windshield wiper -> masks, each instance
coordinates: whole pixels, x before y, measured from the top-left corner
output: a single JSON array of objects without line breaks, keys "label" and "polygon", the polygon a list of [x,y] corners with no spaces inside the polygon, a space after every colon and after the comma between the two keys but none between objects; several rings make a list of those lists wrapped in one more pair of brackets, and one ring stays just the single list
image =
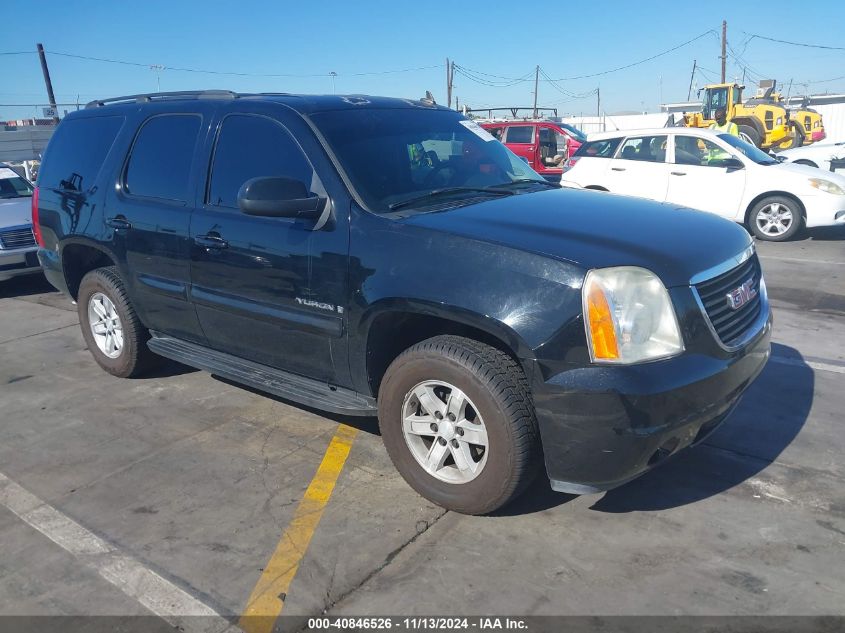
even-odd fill
[{"label": "windshield wiper", "polygon": [[494,187],[449,187],[447,188],[435,189],[425,194],[413,197],[409,199],[393,203],[387,206],[391,211],[427,200],[441,196],[459,193],[470,192],[478,192],[501,196],[515,195],[515,192],[506,190],[498,189]]},{"label": "windshield wiper", "polygon": [[509,182],[493,185],[493,187],[498,188],[505,187],[510,185],[519,184],[534,184],[546,186],[552,188],[560,188],[559,185],[548,181],[544,179],[542,180],[538,180],[530,178],[521,178]]}]

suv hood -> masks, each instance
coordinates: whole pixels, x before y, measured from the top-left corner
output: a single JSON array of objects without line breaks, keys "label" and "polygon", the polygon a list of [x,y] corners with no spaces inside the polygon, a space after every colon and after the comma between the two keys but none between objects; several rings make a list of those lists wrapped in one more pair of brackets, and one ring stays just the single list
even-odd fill
[{"label": "suv hood", "polygon": [[550,256],[573,263],[585,269],[627,265],[646,268],[658,275],[667,287],[688,285],[692,277],[737,255],[749,246],[751,239],[745,230],[732,222],[704,212],[596,191],[563,189],[515,195],[452,209],[413,215],[400,222]]},{"label": "suv hood", "polygon": [[20,197],[7,199],[0,198],[0,230],[11,227],[31,225],[31,207],[32,201],[30,197]]}]

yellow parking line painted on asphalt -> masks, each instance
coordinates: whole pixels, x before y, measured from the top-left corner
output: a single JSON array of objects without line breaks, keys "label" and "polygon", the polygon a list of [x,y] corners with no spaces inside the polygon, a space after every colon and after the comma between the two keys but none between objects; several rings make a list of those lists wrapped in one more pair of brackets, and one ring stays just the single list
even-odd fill
[{"label": "yellow parking line painted on asphalt", "polygon": [[238,625],[247,633],[271,633],[277,617],[283,610],[288,589],[306,552],[348,456],[358,430],[342,424],[338,428],[324,455],[323,459],[295,512],[293,518],[284,533],[249,598]]}]

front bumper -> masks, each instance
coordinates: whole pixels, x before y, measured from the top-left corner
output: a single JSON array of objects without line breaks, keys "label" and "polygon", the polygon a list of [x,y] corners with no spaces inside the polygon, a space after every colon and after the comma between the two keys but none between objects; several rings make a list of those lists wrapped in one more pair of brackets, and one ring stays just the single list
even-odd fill
[{"label": "front bumper", "polygon": [[818,142],[823,140],[826,138],[826,134],[824,130],[814,130],[811,134],[811,142]]},{"label": "front bumper", "polygon": [[0,281],[4,281],[22,275],[33,274],[42,271],[36,254],[38,249],[34,247],[32,248],[10,249],[11,250],[0,249]]},{"label": "front bumper", "polygon": [[810,228],[814,227],[840,225],[845,224],[845,195],[839,195],[820,192],[801,196],[801,200],[804,205],[806,213],[806,226]]},{"label": "front bumper", "polygon": [[647,471],[677,451],[701,441],[722,423],[738,402],[743,393],[764,368],[770,353],[771,313],[755,339],[740,351],[721,358],[693,353],[662,361],[630,366],[590,366],[559,373],[533,389],[548,474],[554,490],[575,494],[597,493],[622,485]]}]

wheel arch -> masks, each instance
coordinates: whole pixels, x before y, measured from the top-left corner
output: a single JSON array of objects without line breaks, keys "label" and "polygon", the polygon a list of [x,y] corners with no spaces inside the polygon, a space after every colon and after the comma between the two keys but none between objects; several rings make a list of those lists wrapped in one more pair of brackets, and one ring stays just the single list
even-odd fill
[{"label": "wheel arch", "polygon": [[766,132],[764,127],[760,120],[755,117],[745,117],[743,116],[730,120],[738,126],[743,125],[753,128],[758,135],[764,140],[766,135]]},{"label": "wheel arch", "polygon": [[78,295],[79,287],[83,277],[92,270],[103,267],[116,265],[116,258],[106,249],[101,246],[85,240],[75,240],[62,245],[61,254],[62,270],[70,296],[76,301]]},{"label": "wheel arch", "polygon": [[750,215],[753,209],[758,203],[767,198],[776,196],[785,197],[793,200],[797,203],[803,219],[806,223],[806,208],[799,198],[794,194],[784,191],[775,190],[759,194],[750,202],[745,211],[744,217],[744,221],[747,227],[750,221]]},{"label": "wheel arch", "polygon": [[530,360],[533,356],[532,350],[517,332],[497,320],[462,309],[442,305],[399,302],[385,300],[381,305],[373,306],[361,323],[362,343],[365,361],[366,385],[373,395],[377,394],[382,379],[391,362],[405,350],[422,341],[435,336],[447,334],[461,336],[487,344],[509,355],[527,373],[530,369]]}]

